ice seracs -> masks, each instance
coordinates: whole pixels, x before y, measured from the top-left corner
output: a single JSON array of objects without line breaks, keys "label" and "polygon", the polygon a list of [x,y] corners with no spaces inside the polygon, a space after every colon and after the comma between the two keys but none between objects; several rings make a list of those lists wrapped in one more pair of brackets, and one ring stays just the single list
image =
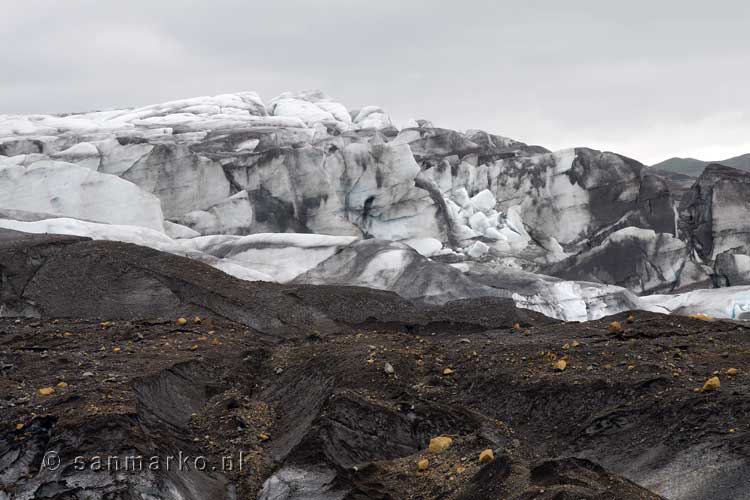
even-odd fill
[{"label": "ice seracs", "polygon": [[367,106],[357,111],[353,118],[354,125],[359,129],[379,129],[394,128],[390,118],[382,108],[375,106]]},{"label": "ice seracs", "polygon": [[[296,96],[290,93],[286,93],[279,96],[269,102],[268,108],[271,115],[276,116],[290,116],[299,118],[309,126],[318,122],[334,122],[342,120],[335,117],[333,113],[325,109],[326,106],[319,106],[307,96]],[[335,103],[329,103],[329,109],[336,111]],[[351,122],[348,113],[344,113],[349,120]]]},{"label": "ice seracs", "polygon": [[638,294],[672,290],[676,288],[693,285],[696,281],[704,281],[708,279],[706,272],[690,278],[682,272],[689,263],[689,254],[685,243],[672,235],[634,227],[628,227],[612,233],[597,246],[558,262],[550,269],[550,273],[567,279],[594,281],[622,286]]},{"label": "ice seracs", "polygon": [[690,190],[682,198],[679,208],[679,223],[682,234],[688,244],[690,250],[695,252],[705,263],[710,263],[721,253],[732,250],[737,253],[750,254],[750,220],[747,215],[750,211],[750,173],[722,165],[712,164],[706,168]]},{"label": "ice seracs", "polygon": [[72,163],[97,171],[101,160],[101,154],[98,148],[89,142],[81,142],[70,147],[58,153],[52,154],[51,157],[65,162]]},{"label": "ice seracs", "polygon": [[472,197],[470,201],[474,209],[485,213],[490,211],[494,209],[497,202],[495,197],[489,189],[484,189]]}]

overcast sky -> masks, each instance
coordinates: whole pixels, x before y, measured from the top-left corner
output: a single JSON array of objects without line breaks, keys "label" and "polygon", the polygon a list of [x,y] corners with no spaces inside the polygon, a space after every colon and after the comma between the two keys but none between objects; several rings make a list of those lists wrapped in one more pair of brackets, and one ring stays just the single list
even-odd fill
[{"label": "overcast sky", "polygon": [[311,0],[209,1],[0,0],[0,113],[50,113],[143,105],[172,99],[254,89],[267,101],[283,91],[319,88],[351,109],[370,104],[382,105],[399,125],[411,117],[431,119],[438,126],[459,129],[478,128],[555,149],[581,145],[614,151],[651,163],[673,156],[690,156],[713,160],[750,152],[750,4],[748,0],[508,1]]}]

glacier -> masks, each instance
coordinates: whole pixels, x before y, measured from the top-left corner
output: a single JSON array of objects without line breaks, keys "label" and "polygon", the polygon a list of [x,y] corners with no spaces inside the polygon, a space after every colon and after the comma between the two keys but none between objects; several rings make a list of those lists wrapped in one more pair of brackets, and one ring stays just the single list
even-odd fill
[{"label": "glacier", "polygon": [[411,300],[436,303],[481,296],[510,297],[520,306],[568,321],[585,321],[627,310],[644,309],[680,314],[700,312],[723,318],[747,319],[750,266],[750,232],[743,217],[750,208],[750,175],[725,166],[710,166],[680,200],[671,192],[667,181],[630,157],[579,147],[556,152],[481,130],[457,131],[438,127],[426,120],[411,120],[400,130],[378,105],[352,109],[318,91],[286,92],[266,102],[254,91],[177,100],[143,107],[57,115],[0,115],[0,227],[34,233],[66,234],[133,243],[196,259],[242,279],[284,283],[347,284],[394,291]]}]

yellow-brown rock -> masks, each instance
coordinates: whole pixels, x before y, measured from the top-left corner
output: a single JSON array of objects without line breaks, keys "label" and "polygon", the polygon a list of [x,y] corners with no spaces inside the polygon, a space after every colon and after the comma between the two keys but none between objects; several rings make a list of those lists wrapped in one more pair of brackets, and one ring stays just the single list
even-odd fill
[{"label": "yellow-brown rock", "polygon": [[494,461],[494,454],[492,450],[493,449],[486,449],[480,453],[479,459],[480,463],[488,463]]},{"label": "yellow-brown rock", "polygon": [[707,392],[714,391],[720,389],[721,383],[719,377],[713,376],[706,381],[700,391],[703,392]]},{"label": "yellow-brown rock", "polygon": [[429,445],[429,451],[433,453],[439,453],[443,451],[449,447],[452,443],[452,438],[445,436],[440,436],[431,439]]}]

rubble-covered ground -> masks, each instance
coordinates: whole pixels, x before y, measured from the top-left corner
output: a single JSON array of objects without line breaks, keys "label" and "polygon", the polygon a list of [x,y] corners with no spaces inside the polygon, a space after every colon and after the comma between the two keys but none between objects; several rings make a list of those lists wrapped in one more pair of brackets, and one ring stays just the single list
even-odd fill
[{"label": "rubble-covered ground", "polygon": [[[309,332],[281,340],[227,320],[191,317],[181,326],[174,318],[150,321],[4,320],[0,324],[0,414],[0,498],[250,498],[279,499],[387,498],[398,499],[517,499],[608,498],[747,499],[750,405],[746,366],[750,328],[740,324],[635,312],[588,323],[556,323],[535,315],[518,324],[461,331],[450,325],[413,328],[403,323],[354,325],[332,333]],[[175,456],[179,451],[218,464],[223,456],[244,457],[243,471],[203,472],[193,470],[145,472],[75,471],[75,456]],[[450,435],[453,444],[439,454],[427,451],[431,438]],[[62,464],[58,471],[43,467],[42,458],[48,452],[57,452]],[[696,392],[715,374],[721,380],[719,390]],[[495,461],[480,464],[479,454],[492,448]],[[425,471],[417,471],[421,459],[430,461]]]}]

